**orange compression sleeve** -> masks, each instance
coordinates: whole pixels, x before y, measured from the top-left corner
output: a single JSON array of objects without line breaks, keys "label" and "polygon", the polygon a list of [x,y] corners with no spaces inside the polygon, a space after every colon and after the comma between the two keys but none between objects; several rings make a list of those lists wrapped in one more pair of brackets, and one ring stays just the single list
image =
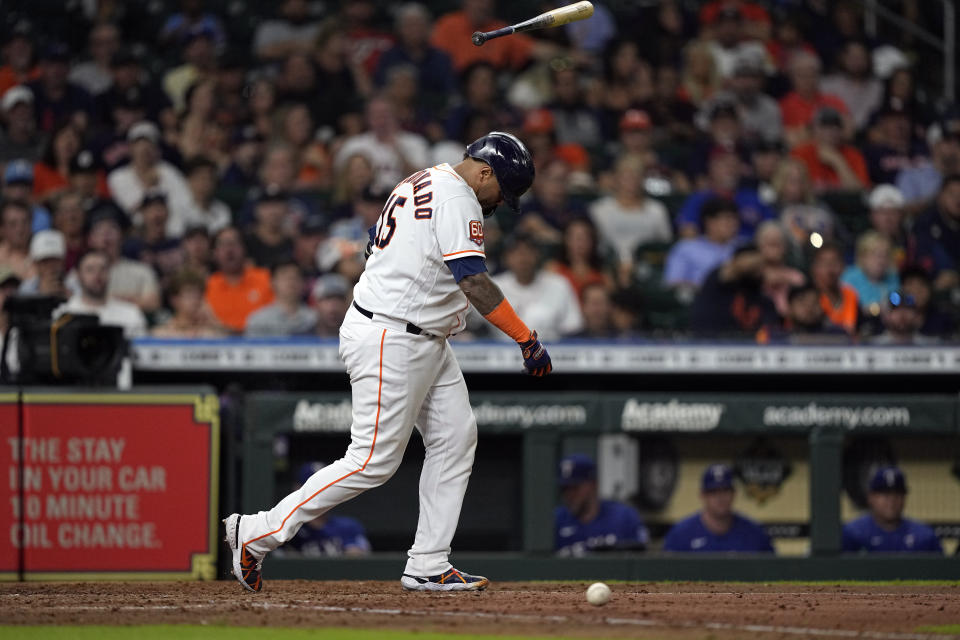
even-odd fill
[{"label": "orange compression sleeve", "polygon": [[499,329],[519,343],[525,342],[529,340],[532,334],[530,330],[518,316],[507,300],[503,299],[491,312],[487,313],[484,317]]}]

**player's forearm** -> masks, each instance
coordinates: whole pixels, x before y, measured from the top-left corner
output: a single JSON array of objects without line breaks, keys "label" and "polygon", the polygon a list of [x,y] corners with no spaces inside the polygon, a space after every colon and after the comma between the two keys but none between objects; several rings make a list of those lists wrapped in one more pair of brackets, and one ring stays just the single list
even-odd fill
[{"label": "player's forearm", "polygon": [[485,316],[491,312],[504,300],[504,296],[499,288],[486,272],[466,276],[460,280],[459,285],[468,300],[477,310],[480,314]]}]

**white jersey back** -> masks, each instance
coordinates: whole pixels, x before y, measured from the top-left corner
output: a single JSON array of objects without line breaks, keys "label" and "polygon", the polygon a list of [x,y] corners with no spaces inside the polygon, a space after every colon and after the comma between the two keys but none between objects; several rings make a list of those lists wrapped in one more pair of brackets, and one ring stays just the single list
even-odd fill
[{"label": "white jersey back", "polygon": [[463,330],[469,304],[444,261],[473,256],[484,257],[482,210],[474,192],[448,164],[441,164],[412,175],[396,186],[387,201],[377,223],[373,251],[354,290],[354,300],[363,308],[377,314],[416,325],[428,333],[445,337]]}]

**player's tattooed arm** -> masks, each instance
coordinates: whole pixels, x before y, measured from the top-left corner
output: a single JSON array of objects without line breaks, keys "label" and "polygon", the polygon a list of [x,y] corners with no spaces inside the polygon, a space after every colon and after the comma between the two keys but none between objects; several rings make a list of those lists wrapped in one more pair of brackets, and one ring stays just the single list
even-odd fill
[{"label": "player's tattooed arm", "polygon": [[464,276],[459,282],[459,286],[469,301],[481,315],[486,315],[495,309],[504,299],[504,295],[486,272]]}]

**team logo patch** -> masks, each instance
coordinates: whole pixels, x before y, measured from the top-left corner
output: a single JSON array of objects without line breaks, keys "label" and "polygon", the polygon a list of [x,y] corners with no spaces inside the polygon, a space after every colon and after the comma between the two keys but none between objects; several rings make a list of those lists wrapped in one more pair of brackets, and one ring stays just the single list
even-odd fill
[{"label": "team logo patch", "polygon": [[469,239],[479,246],[483,245],[484,238],[483,225],[482,221],[474,220],[469,221]]}]

